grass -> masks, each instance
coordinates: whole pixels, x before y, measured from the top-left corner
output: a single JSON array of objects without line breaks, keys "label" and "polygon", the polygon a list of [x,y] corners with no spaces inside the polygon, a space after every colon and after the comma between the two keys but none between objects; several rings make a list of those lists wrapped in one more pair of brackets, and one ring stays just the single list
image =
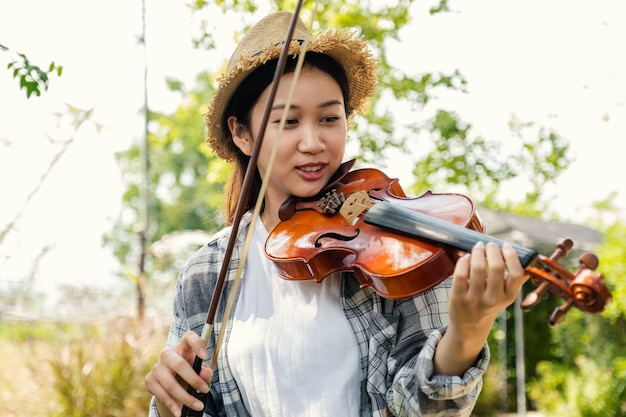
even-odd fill
[{"label": "grass", "polygon": [[[0,407],[3,411],[3,415],[8,417],[27,416],[34,416],[40,414],[44,404],[51,404],[50,392],[43,392],[39,389],[38,376],[32,372],[31,365],[44,349],[43,343],[22,341],[22,342],[11,341],[0,343],[0,355],[3,359],[3,365],[0,369],[0,379],[2,383],[2,389],[0,389]],[[43,368],[39,373],[44,374]]]},{"label": "grass", "polygon": [[121,417],[147,415],[150,395],[143,386],[143,379],[155,362],[166,336],[165,329],[156,323],[140,323],[126,318],[104,323],[75,324],[41,323],[3,323],[0,333],[0,354],[3,359],[0,375],[2,386],[0,390],[0,408],[4,417],[33,416],[94,417]]}]

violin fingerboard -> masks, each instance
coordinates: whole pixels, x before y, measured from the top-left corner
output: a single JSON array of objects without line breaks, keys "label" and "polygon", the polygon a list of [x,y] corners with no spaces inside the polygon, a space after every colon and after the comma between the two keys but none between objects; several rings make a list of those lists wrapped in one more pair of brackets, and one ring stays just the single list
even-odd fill
[{"label": "violin fingerboard", "polygon": [[[497,244],[501,247],[504,241],[476,231],[433,216],[429,215],[395,204],[383,201],[370,208],[363,220],[369,224],[390,229],[418,239],[424,239],[434,244],[451,247],[466,252],[470,252],[476,243],[481,242],[487,243],[492,242]],[[538,255],[537,251],[512,244],[523,266],[526,267],[532,263]]]}]

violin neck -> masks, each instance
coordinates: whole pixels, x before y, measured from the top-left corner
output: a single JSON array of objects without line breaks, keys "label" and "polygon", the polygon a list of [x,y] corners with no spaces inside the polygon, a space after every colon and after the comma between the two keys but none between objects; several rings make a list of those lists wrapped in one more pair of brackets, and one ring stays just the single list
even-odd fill
[{"label": "violin neck", "polygon": [[[492,242],[497,244],[501,247],[504,242],[498,239],[459,225],[395,204],[384,201],[376,204],[370,208],[364,218],[365,223],[390,229],[418,239],[425,239],[434,244],[451,247],[464,252],[470,252],[474,245],[479,242],[487,243]],[[524,268],[530,265],[538,255],[537,251],[512,244]]]}]

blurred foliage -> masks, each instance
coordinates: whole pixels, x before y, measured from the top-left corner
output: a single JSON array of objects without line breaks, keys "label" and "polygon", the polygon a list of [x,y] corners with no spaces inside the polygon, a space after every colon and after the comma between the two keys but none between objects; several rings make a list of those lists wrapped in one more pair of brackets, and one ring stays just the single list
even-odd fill
[{"label": "blurred foliage", "polygon": [[[37,96],[41,95],[42,90],[48,90],[49,84],[49,75],[54,74],[61,76],[63,71],[63,67],[53,62],[49,64],[47,69],[42,69],[37,65],[33,64],[25,54],[21,53],[17,53],[7,65],[7,70],[12,70],[13,78],[19,78],[20,89],[25,89],[27,98],[34,94]],[[9,48],[0,44],[0,51],[9,52]]]},{"label": "blurred foliage", "polygon": [[[154,112],[150,112],[149,133],[147,139],[150,158],[149,181],[148,237],[150,244],[171,233],[182,230],[216,230],[222,223],[220,210],[222,185],[228,173],[226,163],[212,155],[204,142],[203,112],[214,90],[212,86],[213,77],[204,73],[197,76],[198,84],[193,91],[186,90],[184,85],[174,80],[168,80],[168,87],[185,98],[174,114],[168,115]],[[128,185],[123,197],[123,210],[112,232],[104,236],[105,243],[113,247],[114,253],[124,268],[120,274],[133,280],[136,275],[135,263],[139,256],[138,237],[140,226],[141,189],[143,180],[143,164],[140,146],[136,145],[116,155],[125,181]],[[149,257],[147,270],[153,272],[153,260]],[[170,279],[175,277],[175,272]]]},{"label": "blurred foliage", "polygon": [[[545,218],[549,216],[546,205],[540,198],[545,185],[552,182],[568,167],[572,160],[568,150],[568,144],[557,132],[544,128],[535,128],[534,123],[523,123],[515,119],[509,121],[510,132],[518,145],[512,151],[504,152],[500,141],[471,136],[471,125],[461,121],[457,115],[444,110],[438,110],[435,116],[430,120],[431,124],[429,139],[433,147],[430,153],[418,160],[413,171],[416,181],[410,189],[415,195],[430,189],[447,189],[451,186],[462,186],[464,192],[484,206],[525,215],[532,215]],[[500,193],[509,180],[522,179],[531,187],[527,190],[520,189],[520,194],[515,201],[507,201]]]},{"label": "blurred foliage", "polygon": [[[489,338],[489,344],[492,356],[492,362],[491,366],[506,367],[506,373],[501,369],[497,377],[501,379],[497,387],[497,394],[506,400],[500,400],[498,409],[503,411],[516,410],[517,404],[517,374],[516,363],[517,355],[516,346],[518,336],[515,327],[515,311],[516,307],[514,303],[502,313],[506,318],[504,328],[500,327],[500,322],[496,323]],[[554,354],[555,347],[559,342],[552,339],[554,329],[548,325],[547,319],[557,305],[563,302],[552,296],[548,296],[529,312],[522,312],[524,325],[523,343],[525,348],[524,355],[524,374],[527,380],[533,379],[536,375],[536,365],[543,361],[550,361],[558,359]],[[489,398],[493,393],[487,393],[491,386],[487,385],[479,398],[479,404],[483,401],[485,397]],[[535,288],[532,284],[526,283],[522,290],[522,297]],[[530,404],[528,409],[534,409]]]},{"label": "blurred foliage", "polygon": [[129,323],[123,323],[130,326],[114,326],[79,339],[70,340],[53,350],[47,362],[51,370],[50,376],[52,380],[50,385],[55,391],[59,405],[58,412],[52,414],[60,417],[129,416],[146,415],[150,397],[143,387],[143,380],[154,364],[162,346],[150,342],[151,332],[146,333],[146,328]]},{"label": "blurred foliage", "polygon": [[143,380],[156,361],[166,339],[166,328],[155,322],[140,323],[132,319],[119,318],[106,323],[59,323],[45,322],[12,323],[7,325],[0,334],[0,354],[11,353],[11,361],[7,361],[0,370],[0,379],[6,382],[0,401],[4,416],[38,415],[52,417],[126,417],[147,415],[151,395],[144,389]]},{"label": "blurred foliage", "polygon": [[553,359],[538,362],[535,375],[529,383],[529,395],[539,409],[549,416],[596,417],[605,416],[626,417],[626,360],[623,355],[626,344],[626,287],[622,284],[625,274],[624,255],[626,251],[626,223],[618,217],[610,197],[605,201],[595,204],[599,214],[589,222],[604,234],[604,241],[597,251],[600,262],[599,269],[614,298],[600,315],[587,315],[577,310],[570,311],[567,319],[551,332],[550,348]]},{"label": "blurred foliage", "polygon": [[575,365],[550,362],[541,362],[538,367],[539,380],[530,384],[529,393],[531,397],[537,401],[540,410],[548,417],[626,417],[626,359],[619,357],[614,357],[609,367],[606,363],[599,364],[590,357],[580,356],[575,359]]},{"label": "blurred foliage", "polygon": [[73,335],[77,327],[76,323],[55,323],[42,321],[37,323],[4,321],[0,329],[0,341],[3,343],[13,343],[20,344],[36,340],[46,342],[55,340],[59,334],[68,335]]},{"label": "blurred foliage", "polygon": [[500,364],[494,362],[487,370],[483,377],[483,387],[475,407],[472,413],[472,417],[494,417],[499,415],[502,408],[502,393],[505,388],[504,385],[505,380],[502,379],[502,370]]},{"label": "blurred foliage", "polygon": [[[626,328],[624,321],[624,317],[626,317],[626,285],[624,285],[624,277],[626,277],[626,263],[624,262],[626,253],[626,221],[619,219],[605,226],[599,226],[604,234],[604,243],[598,251],[598,255],[601,263],[599,268],[603,274],[606,282],[612,292],[613,299],[613,303],[609,304],[604,315],[610,322],[614,328],[616,327],[621,330],[622,337],[621,342],[621,346],[626,348],[626,338],[623,333]],[[612,330],[613,334],[619,334],[614,330]]]}]

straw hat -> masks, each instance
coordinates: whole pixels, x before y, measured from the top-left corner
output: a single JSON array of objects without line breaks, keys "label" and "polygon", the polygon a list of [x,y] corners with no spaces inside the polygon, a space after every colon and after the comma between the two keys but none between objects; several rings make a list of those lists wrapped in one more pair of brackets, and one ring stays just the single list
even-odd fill
[{"label": "straw hat", "polygon": [[[206,141],[221,159],[233,160],[232,148],[225,143],[230,140],[229,128],[224,123],[224,112],[232,96],[244,79],[256,69],[268,61],[279,57],[292,16],[291,12],[277,12],[267,16],[253,26],[240,42],[229,61],[226,74],[219,80],[219,84],[204,120],[207,128]],[[343,30],[329,30],[314,37],[299,18],[289,48],[289,55],[297,55],[304,41],[309,41],[306,51],[322,53],[332,57],[343,69],[348,79],[349,91],[349,100],[348,107],[352,109],[353,113],[362,111],[369,97],[373,95],[377,83],[376,62],[365,41],[356,37],[353,31]]]}]

